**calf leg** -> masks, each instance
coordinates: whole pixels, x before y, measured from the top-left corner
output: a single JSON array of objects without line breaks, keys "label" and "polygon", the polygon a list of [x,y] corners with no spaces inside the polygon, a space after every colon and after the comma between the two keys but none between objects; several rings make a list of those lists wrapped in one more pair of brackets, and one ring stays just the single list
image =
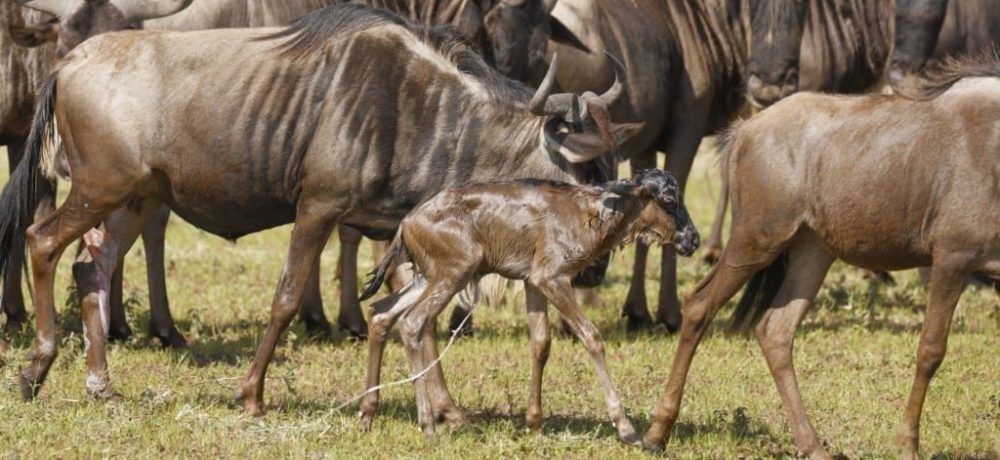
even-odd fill
[{"label": "calf leg", "polygon": [[360,232],[350,227],[341,225],[338,230],[341,245],[340,266],[340,278],[341,282],[338,324],[341,329],[346,331],[353,337],[362,338],[367,337],[368,327],[364,319],[357,293],[357,260],[358,250],[362,236]]},{"label": "calf leg", "polygon": [[263,415],[264,380],[267,368],[272,358],[279,338],[299,309],[302,299],[303,291],[327,240],[340,214],[340,210],[331,204],[314,202],[303,198],[298,205],[286,262],[277,286],[271,309],[271,318],[247,376],[237,393],[237,399],[241,400],[244,413],[255,415]]},{"label": "calf leg", "polygon": [[553,280],[531,280],[531,282],[557,309],[562,317],[587,350],[595,366],[599,382],[603,389],[608,412],[611,420],[618,432],[619,439],[628,444],[638,444],[640,440],[626,414],[607,369],[603,344],[599,331],[583,314],[576,302],[573,290],[569,279]]},{"label": "calf leg", "polygon": [[[422,278],[418,278],[414,283],[404,288],[401,292],[393,294],[374,303],[370,320],[371,329],[368,338],[368,363],[366,383],[366,389],[370,390],[379,386],[382,361],[384,354],[386,340],[389,332],[401,314],[411,308],[420,297],[426,286]],[[361,419],[362,430],[369,430],[372,420],[379,404],[380,392],[375,390],[368,393],[362,398],[359,415]]]},{"label": "calf leg", "polygon": [[[635,258],[628,292],[622,312],[622,316],[626,318],[626,326],[628,331],[634,331],[648,327],[652,324],[652,319],[649,313],[645,288],[645,277],[649,246],[639,242],[635,246]],[[633,177],[640,171],[656,167],[656,151],[647,151],[633,156],[630,160]]]},{"label": "calf leg", "polygon": [[789,263],[786,277],[769,309],[756,327],[755,332],[787,412],[797,449],[801,453],[811,458],[829,458],[808,418],[797,384],[793,361],[793,349],[794,333],[813,301],[834,258],[816,240],[810,239],[796,244],[789,249]]},{"label": "calf leg", "polygon": [[917,350],[917,367],[914,382],[909,396],[897,439],[901,452],[901,458],[917,460],[919,447],[919,428],[922,409],[930,382],[945,356],[950,326],[958,300],[966,285],[968,275],[963,257],[936,257],[932,266],[929,285],[928,304]]},{"label": "calf leg", "polygon": [[532,349],[532,364],[531,383],[528,407],[526,413],[526,426],[533,431],[541,431],[542,405],[542,398],[541,393],[543,374],[549,355],[551,339],[547,316],[547,303],[544,296],[536,289],[530,285],[525,287],[526,302],[528,317],[528,324]]}]

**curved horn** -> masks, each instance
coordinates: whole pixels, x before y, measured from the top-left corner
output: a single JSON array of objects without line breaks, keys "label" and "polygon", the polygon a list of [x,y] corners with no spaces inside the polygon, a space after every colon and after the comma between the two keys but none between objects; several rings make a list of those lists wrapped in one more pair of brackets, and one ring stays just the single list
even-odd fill
[{"label": "curved horn", "polygon": [[121,11],[126,18],[131,21],[139,21],[167,16],[177,13],[190,5],[193,0],[111,0],[111,4]]},{"label": "curved horn", "polygon": [[534,114],[539,116],[564,115],[572,109],[572,103],[576,96],[568,93],[552,94],[551,93],[555,85],[555,76],[558,65],[558,55],[554,53],[547,72],[529,104],[529,110]]},{"label": "curved horn", "polygon": [[605,53],[614,63],[614,67],[615,79],[611,87],[599,97],[609,106],[613,104],[621,95],[623,93],[624,87],[622,83],[622,79],[625,72],[624,65],[615,57],[609,52],[605,51]]},{"label": "curved horn", "polygon": [[16,3],[22,6],[53,15],[62,18],[77,10],[85,2],[82,0],[12,0]]}]

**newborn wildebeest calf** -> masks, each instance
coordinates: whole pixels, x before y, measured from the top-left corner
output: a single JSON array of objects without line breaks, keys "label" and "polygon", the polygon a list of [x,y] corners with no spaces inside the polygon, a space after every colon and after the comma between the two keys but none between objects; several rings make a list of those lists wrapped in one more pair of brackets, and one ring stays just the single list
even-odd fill
[{"label": "newborn wildebeest calf", "polygon": [[724,151],[733,206],[731,238],[717,266],[698,286],[685,305],[680,339],[665,393],[652,415],[653,423],[643,442],[649,447],[660,447],[677,418],[686,377],[697,346],[716,313],[744,284],[748,285],[734,316],[737,325],[754,329],[786,410],[797,449],[811,458],[829,458],[808,418],[797,384],[792,359],[794,334],[836,258],[871,270],[893,270],[931,266],[928,300],[916,358],[916,373],[898,436],[903,458],[917,458],[920,417],[931,378],[944,359],[951,318],[969,276],[996,282],[1000,279],[1000,124],[1000,64],[995,56],[982,61],[952,62],[919,87],[897,95],[842,96],[803,93],[787,98],[733,129]]},{"label": "newborn wildebeest calf", "polygon": [[[474,185],[444,191],[417,207],[404,219],[385,259],[381,262],[362,298],[373,296],[383,281],[387,268],[399,257],[411,258],[417,272],[414,281],[400,292],[374,304],[369,337],[368,389],[377,386],[386,336],[392,325],[401,317],[401,334],[415,372],[420,372],[437,359],[437,350],[432,345],[424,355],[423,339],[432,336],[438,314],[465,285],[490,272],[525,281],[528,298],[551,300],[572,331],[589,351],[604,391],[610,417],[623,441],[635,443],[639,440],[622,407],[606,368],[602,342],[598,330],[585,318],[575,300],[570,280],[615,247],[637,240],[672,245],[683,255],[690,255],[699,246],[699,237],[683,204],[676,178],[661,170],[647,170],[630,181],[616,181],[597,186],[576,186],[557,182],[536,180]],[[528,310],[534,360],[527,423],[532,429],[538,429],[541,415],[541,381],[550,343],[545,302],[528,302],[542,307]],[[434,412],[448,406],[439,401],[450,401],[439,364],[431,370],[436,378],[415,380],[419,424],[426,434],[433,434]],[[378,392],[373,391],[362,401],[361,414],[367,428],[378,404]],[[450,422],[449,413],[438,414]]]}]

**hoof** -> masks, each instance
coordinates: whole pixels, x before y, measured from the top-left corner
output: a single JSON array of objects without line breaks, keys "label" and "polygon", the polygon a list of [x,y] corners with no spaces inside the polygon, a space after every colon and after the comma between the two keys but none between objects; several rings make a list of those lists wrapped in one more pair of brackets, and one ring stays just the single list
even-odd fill
[{"label": "hoof", "polygon": [[162,346],[166,348],[182,349],[187,347],[187,342],[184,336],[174,327],[168,328],[157,328],[155,329],[151,327],[149,332],[151,336],[159,340]]},{"label": "hoof", "polygon": [[464,326],[462,323],[468,313],[460,308],[457,307],[452,310],[452,313],[449,319],[448,328],[449,331],[459,336],[470,336],[474,335],[473,318],[470,317],[465,321]]},{"label": "hoof", "polygon": [[664,445],[660,442],[656,442],[643,438],[641,442],[642,448],[650,452],[655,453],[663,453],[665,450]]},{"label": "hoof", "polygon": [[258,398],[247,397],[246,392],[242,389],[238,389],[234,399],[238,405],[240,405],[242,414],[255,417],[259,417],[264,416],[265,412]]},{"label": "hoof", "polygon": [[435,420],[447,424],[452,429],[459,429],[469,424],[468,419],[459,411],[452,410],[447,412],[435,415]]},{"label": "hoof", "polygon": [[301,322],[305,328],[307,336],[325,339],[332,337],[333,333],[333,329],[330,323],[325,318],[315,319],[310,319],[302,318]]},{"label": "hoof", "polygon": [[371,429],[373,418],[373,414],[367,414],[363,412],[359,412],[359,419],[360,417],[359,427],[362,432],[367,433],[371,431]]},{"label": "hoof", "polygon": [[666,329],[668,333],[673,334],[677,332],[680,328],[682,321],[681,319],[672,320],[670,319],[658,319],[657,322],[658,324],[662,324]]},{"label": "hoof", "polygon": [[628,332],[633,333],[647,330],[653,327],[653,322],[649,316],[633,316],[626,314],[626,328]]},{"label": "hoof", "polygon": [[112,326],[108,333],[108,342],[124,342],[129,340],[133,337],[133,332],[130,327],[126,324],[119,326]]},{"label": "hoof", "polygon": [[358,324],[350,324],[345,321],[338,321],[338,325],[341,330],[347,333],[348,337],[361,341],[366,340],[368,336],[368,327],[366,322],[362,321]]}]

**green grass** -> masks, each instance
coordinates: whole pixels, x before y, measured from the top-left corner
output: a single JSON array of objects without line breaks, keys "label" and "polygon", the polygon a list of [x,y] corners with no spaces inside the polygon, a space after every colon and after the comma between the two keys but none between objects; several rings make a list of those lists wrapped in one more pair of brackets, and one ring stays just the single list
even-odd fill
[{"label": "green grass", "polygon": [[[436,438],[428,441],[417,430],[411,385],[388,388],[371,433],[359,433],[354,407],[339,412],[333,408],[362,389],[365,347],[337,336],[331,343],[309,339],[298,324],[284,335],[266,383],[269,412],[264,418],[241,417],[233,401],[235,385],[244,376],[267,319],[271,297],[286,251],[289,226],[250,236],[233,244],[200,231],[173,217],[167,237],[167,269],[172,309],[191,346],[183,351],[163,350],[143,333],[148,316],[142,250],[136,249],[128,256],[124,291],[136,340],[110,346],[111,375],[124,400],[113,405],[91,401],[84,396],[84,368],[78,311],[69,303],[60,310],[61,351],[39,399],[31,404],[20,401],[16,376],[31,343],[32,327],[15,334],[0,373],[0,457],[58,457],[307,457],[402,458],[505,457],[608,458],[649,456],[616,442],[589,359],[578,342],[556,335],[546,375],[544,434],[527,433],[523,421],[528,385],[530,352],[521,299],[512,307],[478,311],[476,336],[459,340],[443,361],[451,389],[474,425],[455,433],[442,428]],[[833,452],[856,458],[881,458],[893,455],[892,442],[914,371],[914,353],[925,297],[915,272],[897,273],[897,286],[871,286],[856,269],[837,263],[797,338],[796,363],[803,396],[816,428]],[[794,456],[794,445],[781,403],[756,342],[713,333],[704,341],[691,372],[680,420],[665,456],[672,458],[765,458]],[[997,458],[1000,453],[1000,302],[992,290],[972,289],[961,299],[946,361],[933,382],[924,413],[921,444],[927,458]],[[662,330],[634,336],[625,334],[618,314],[631,272],[631,249],[615,255],[607,285],[598,290],[607,305],[586,310],[605,338],[612,374],[638,430],[648,427],[650,410],[662,391],[677,340]],[[698,161],[686,200],[699,228],[707,234],[718,188],[713,154],[707,153]],[[331,277],[337,249],[332,243],[323,255],[323,285],[328,317],[335,317],[337,284]],[[408,376],[408,365],[397,339],[391,341],[385,364],[385,381]],[[688,293],[708,269],[695,259],[681,261],[681,293]],[[69,257],[63,257],[56,289],[60,300],[70,297]],[[648,271],[647,294],[655,300],[659,265],[655,256]],[[362,271],[369,270],[373,261],[363,245]]]}]

